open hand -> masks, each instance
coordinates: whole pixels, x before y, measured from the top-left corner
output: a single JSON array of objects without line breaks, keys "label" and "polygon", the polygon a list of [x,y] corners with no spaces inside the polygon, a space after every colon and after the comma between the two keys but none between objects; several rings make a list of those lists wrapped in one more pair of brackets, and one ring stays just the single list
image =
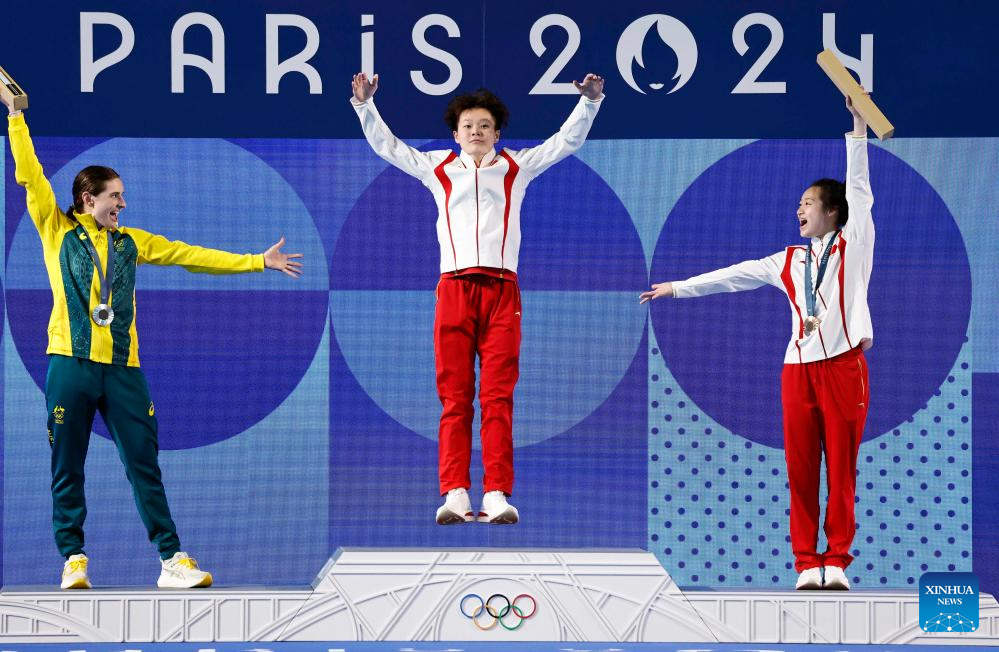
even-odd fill
[{"label": "open hand", "polygon": [[279,250],[285,245],[285,238],[282,236],[278,242],[273,245],[263,253],[264,259],[264,263],[266,268],[280,271],[294,278],[298,278],[302,272],[302,263],[292,259],[304,258],[302,253],[287,254],[283,253]]},{"label": "open hand", "polygon": [[640,304],[643,304],[651,300],[661,298],[663,297],[670,298],[674,296],[672,284],[671,282],[663,282],[665,283],[652,284],[651,290],[644,292],[640,294]]},{"label": "open hand", "polygon": [[354,75],[352,81],[352,89],[354,97],[360,102],[364,102],[371,98],[378,88],[378,75],[375,73],[369,81],[365,73],[361,72]]},{"label": "open hand", "polygon": [[581,83],[573,81],[574,85],[581,94],[591,100],[596,100],[602,94],[604,86],[604,79],[601,77],[592,73],[588,73]]}]

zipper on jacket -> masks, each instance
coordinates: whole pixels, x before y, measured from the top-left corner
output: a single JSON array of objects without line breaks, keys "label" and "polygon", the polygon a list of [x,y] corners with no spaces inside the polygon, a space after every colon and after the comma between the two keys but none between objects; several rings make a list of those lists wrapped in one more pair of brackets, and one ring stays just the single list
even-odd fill
[{"label": "zipper on jacket", "polygon": [[475,182],[476,204],[476,254],[477,252],[476,266],[480,265],[479,235],[479,200],[478,177],[478,164],[475,170]]}]

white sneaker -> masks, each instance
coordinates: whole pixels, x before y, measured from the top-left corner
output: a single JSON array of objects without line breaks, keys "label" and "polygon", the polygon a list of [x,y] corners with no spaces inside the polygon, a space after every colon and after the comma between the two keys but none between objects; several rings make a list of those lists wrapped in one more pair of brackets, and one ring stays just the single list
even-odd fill
[{"label": "white sneaker", "polygon": [[87,573],[88,558],[83,554],[76,554],[70,556],[64,564],[61,583],[61,589],[88,589],[92,588]]},{"label": "white sneaker", "polygon": [[501,491],[495,490],[484,493],[482,501],[481,508],[478,517],[478,522],[494,524],[516,524],[519,519],[519,515],[518,510],[507,502],[505,494]]},{"label": "white sneaker", "polygon": [[820,567],[814,567],[805,570],[800,573],[795,586],[795,590],[817,590],[822,588],[822,576]]},{"label": "white sneaker", "polygon": [[449,525],[474,521],[474,514],[472,510],[469,497],[466,489],[460,487],[448,491],[444,504],[436,511],[436,523],[440,525]]},{"label": "white sneaker", "polygon": [[822,588],[830,590],[850,590],[850,584],[845,574],[843,569],[837,566],[825,566],[824,571],[824,583]]},{"label": "white sneaker", "polygon": [[169,559],[161,560],[162,569],[156,585],[161,588],[193,588],[208,587],[212,585],[213,579],[210,573],[200,570],[196,561],[183,552],[177,552]]}]

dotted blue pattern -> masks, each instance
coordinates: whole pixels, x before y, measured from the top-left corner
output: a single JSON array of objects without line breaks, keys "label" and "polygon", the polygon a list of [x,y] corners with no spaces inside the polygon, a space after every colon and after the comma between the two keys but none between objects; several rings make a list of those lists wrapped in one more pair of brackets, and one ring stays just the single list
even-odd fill
[{"label": "dotted blue pattern", "polygon": [[[796,578],[789,540],[789,502],[783,450],[754,443],[718,425],[689,399],[667,368],[669,352],[661,352],[650,327],[649,334],[649,386],[648,547],[681,586],[751,587],[792,586]],[[879,434],[860,446],[856,514],[858,525],[852,553],[856,558],[846,572],[855,587],[910,587],[918,585],[918,576],[927,571],[971,571],[971,397],[970,346],[966,342],[950,375],[927,405],[889,432]],[[872,389],[872,411],[883,401],[891,401],[890,387]],[[821,530],[817,550],[826,548]],[[759,408],[780,410],[779,404]],[[778,377],[758,382],[780,382]]]}]

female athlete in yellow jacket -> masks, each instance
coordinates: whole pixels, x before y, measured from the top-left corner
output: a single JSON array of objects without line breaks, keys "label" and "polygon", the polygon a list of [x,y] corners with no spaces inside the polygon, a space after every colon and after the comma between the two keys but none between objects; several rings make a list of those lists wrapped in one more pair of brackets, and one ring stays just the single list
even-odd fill
[{"label": "female athlete in yellow jacket", "polygon": [[73,185],[73,204],[64,211],[58,207],[55,194],[38,161],[22,113],[9,106],[8,129],[17,183],[27,190],[27,210],[41,237],[45,264],[53,295],[53,306],[48,328],[49,367],[45,384],[51,452],[53,524],[58,551],[66,557],[61,588],[89,588],[83,529],[86,512],[84,493],[84,465],[95,411],[100,411],[123,460],[141,518],[161,557],[160,587],[186,588],[209,586],[213,577],[182,551],[166,499],[158,463],[157,424],[145,377],[140,371],[135,320],[135,269],[139,264],[178,265],[192,272],[226,274],[276,269],[296,278],[301,272],[301,254],[282,254],[283,238],[262,254],[236,254],[194,246],[119,224],[119,215],[126,206],[123,181],[112,168],[89,166],[78,174]]}]

